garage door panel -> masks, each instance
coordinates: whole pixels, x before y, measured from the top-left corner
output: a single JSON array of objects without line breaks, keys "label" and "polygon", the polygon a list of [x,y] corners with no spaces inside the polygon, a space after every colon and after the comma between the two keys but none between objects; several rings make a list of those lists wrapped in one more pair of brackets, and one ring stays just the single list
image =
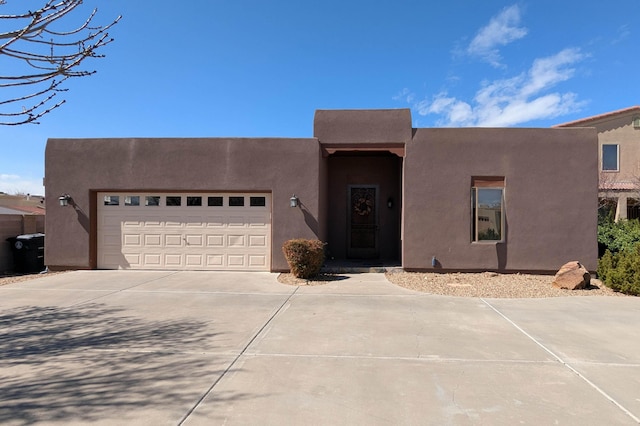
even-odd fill
[{"label": "garage door panel", "polygon": [[245,236],[243,235],[228,235],[227,238],[227,243],[228,247],[244,247],[245,245]]},{"label": "garage door panel", "polygon": [[168,234],[164,235],[164,246],[167,247],[180,247],[182,246],[183,238],[181,234]]},{"label": "garage door panel", "polygon": [[207,243],[207,247],[223,247],[224,245],[224,235],[207,235],[206,239]]},{"label": "garage door panel", "polygon": [[159,266],[163,263],[161,262],[162,258],[162,254],[160,253],[147,253],[143,254],[143,261],[142,266]]},{"label": "garage door panel", "polygon": [[267,237],[264,235],[249,235],[249,246],[252,247],[266,247]]},{"label": "garage door panel", "polygon": [[228,227],[232,228],[243,228],[247,226],[245,219],[243,216],[235,216],[233,217],[229,217]]},{"label": "garage door panel", "polygon": [[189,267],[199,267],[203,266],[203,255],[197,254],[189,254],[185,255],[185,265]]},{"label": "garage door panel", "polygon": [[[250,194],[188,194],[102,193],[98,195],[98,267],[113,269],[160,269],[259,270],[268,271],[270,267],[270,196],[261,194],[256,198],[265,198],[264,206],[259,203],[250,206]],[[125,200],[136,197],[143,201],[150,197],[158,200],[157,205],[125,205]],[[181,198],[181,206],[166,206],[166,197]],[[188,205],[186,197],[202,199],[202,205]],[[229,200],[233,197],[235,203],[244,198],[244,206],[229,207]],[[105,207],[103,202],[105,195],[110,195],[111,203]],[[208,206],[207,197],[215,198],[215,206]],[[118,204],[112,202],[119,198]]]},{"label": "garage door panel", "polygon": [[227,260],[228,258],[228,266],[233,267],[244,267],[245,265],[245,256],[243,255],[228,255]]},{"label": "garage door panel", "polygon": [[164,266],[168,267],[169,268],[180,268],[183,264],[182,257],[184,257],[180,254],[165,254],[164,257]]},{"label": "garage door panel", "polygon": [[249,255],[249,265],[255,267],[267,267],[266,263],[267,259],[266,256],[262,255]]},{"label": "garage door panel", "polygon": [[115,227],[120,228],[122,220],[118,217],[106,216],[105,215],[100,222],[101,226],[106,227]]},{"label": "garage door panel", "polygon": [[205,226],[203,219],[200,217],[187,217],[185,221],[185,227],[188,228],[201,228]]},{"label": "garage door panel", "polygon": [[159,234],[145,234],[144,236],[143,234],[144,245],[148,247],[160,247],[162,244],[162,236]]},{"label": "garage door panel", "polygon": [[125,260],[128,265],[133,267],[137,267],[141,266],[141,255],[137,254],[127,254],[123,256]]},{"label": "garage door panel", "polygon": [[220,267],[224,266],[224,255],[222,254],[207,254],[206,257],[206,265],[210,267]]},{"label": "garage door panel", "polygon": [[140,234],[124,234],[123,236],[122,243],[124,247],[140,247],[142,246],[141,241],[142,239]]},{"label": "garage door panel", "polygon": [[204,236],[201,234],[191,234],[185,236],[185,242],[187,246],[192,247],[203,247]]},{"label": "garage door panel", "polygon": [[206,226],[210,228],[221,228],[225,226],[225,223],[224,218],[220,216],[215,216],[217,217],[209,217],[205,218]]},{"label": "garage door panel", "polygon": [[143,224],[141,220],[142,219],[129,219],[129,218],[122,221],[122,225],[124,229],[131,228],[140,228]]},{"label": "garage door panel", "polygon": [[121,236],[112,234],[111,235],[107,235],[104,240],[104,245],[107,246],[112,246],[119,247],[122,243]]}]

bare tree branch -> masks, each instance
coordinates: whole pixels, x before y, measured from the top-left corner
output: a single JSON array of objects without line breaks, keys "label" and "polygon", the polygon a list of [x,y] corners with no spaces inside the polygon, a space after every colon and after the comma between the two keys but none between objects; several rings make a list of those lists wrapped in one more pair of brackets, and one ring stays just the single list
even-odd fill
[{"label": "bare tree branch", "polygon": [[[95,74],[95,70],[82,69],[81,66],[86,58],[100,58],[105,56],[96,52],[113,41],[107,31],[121,19],[121,15],[107,25],[92,25],[97,13],[95,8],[78,27],[64,28],[62,22],[73,18],[72,13],[84,0],[42,0],[45,4],[37,10],[11,14],[0,14],[0,61],[12,64],[11,72],[6,72],[6,66],[0,67],[0,89],[7,93],[0,98],[0,125],[38,124],[38,119],[64,104],[66,100],[54,101],[56,94],[68,90],[60,88],[61,83],[72,77],[83,77]],[[0,11],[8,5],[7,0],[0,0]],[[26,94],[19,91],[28,87],[34,87]]]}]

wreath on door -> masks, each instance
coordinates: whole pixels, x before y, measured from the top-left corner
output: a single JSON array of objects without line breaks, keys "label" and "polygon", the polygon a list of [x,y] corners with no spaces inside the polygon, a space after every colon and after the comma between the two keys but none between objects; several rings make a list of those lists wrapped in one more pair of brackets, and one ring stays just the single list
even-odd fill
[{"label": "wreath on door", "polygon": [[372,210],[373,203],[372,200],[361,197],[354,204],[354,211],[357,215],[361,216],[365,216],[370,214]]}]

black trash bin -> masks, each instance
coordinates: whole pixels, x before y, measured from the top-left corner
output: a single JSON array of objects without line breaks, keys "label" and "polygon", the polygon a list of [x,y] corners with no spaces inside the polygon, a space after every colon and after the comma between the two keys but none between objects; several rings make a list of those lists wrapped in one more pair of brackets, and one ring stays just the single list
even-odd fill
[{"label": "black trash bin", "polygon": [[14,268],[15,272],[29,273],[30,272],[40,272],[45,269],[44,262],[44,242],[45,234],[39,233],[35,234],[26,234],[15,237],[8,238],[7,241],[11,244],[14,262]]}]

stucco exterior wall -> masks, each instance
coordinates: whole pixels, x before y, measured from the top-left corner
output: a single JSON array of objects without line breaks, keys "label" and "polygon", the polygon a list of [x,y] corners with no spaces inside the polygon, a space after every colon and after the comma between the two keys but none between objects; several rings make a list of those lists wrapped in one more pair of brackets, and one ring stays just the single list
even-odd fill
[{"label": "stucco exterior wall", "polygon": [[[281,248],[283,243],[289,238],[317,238],[325,232],[319,220],[320,169],[321,157],[318,141],[312,138],[296,139],[203,138],[181,139],[158,138],[152,139],[137,138],[133,139],[48,139],[45,156],[45,183],[47,200],[57,200],[62,193],[70,193],[77,208],[63,207],[54,202],[48,203],[46,230],[47,240],[44,262],[52,268],[95,268],[96,203],[95,191],[227,191],[244,192],[259,191],[272,192],[272,270],[288,270]],[[289,208],[289,199],[294,193],[300,198],[301,208]]]},{"label": "stucco exterior wall", "polygon": [[[556,271],[566,261],[579,260],[590,270],[595,270],[597,263],[597,136],[595,129],[416,129],[413,140],[407,144],[404,166],[403,245],[403,265],[405,269],[431,269],[432,256],[436,257],[439,267],[445,270]],[[503,243],[471,243],[471,180],[473,176],[505,176],[505,226],[506,238]]]},{"label": "stucco exterior wall", "polygon": [[314,137],[318,138],[322,144],[332,145],[337,144],[348,144],[353,146],[359,144],[377,144],[402,143],[410,140],[412,135],[412,126],[411,113],[409,109],[397,109],[393,110],[317,110],[314,119]]}]

